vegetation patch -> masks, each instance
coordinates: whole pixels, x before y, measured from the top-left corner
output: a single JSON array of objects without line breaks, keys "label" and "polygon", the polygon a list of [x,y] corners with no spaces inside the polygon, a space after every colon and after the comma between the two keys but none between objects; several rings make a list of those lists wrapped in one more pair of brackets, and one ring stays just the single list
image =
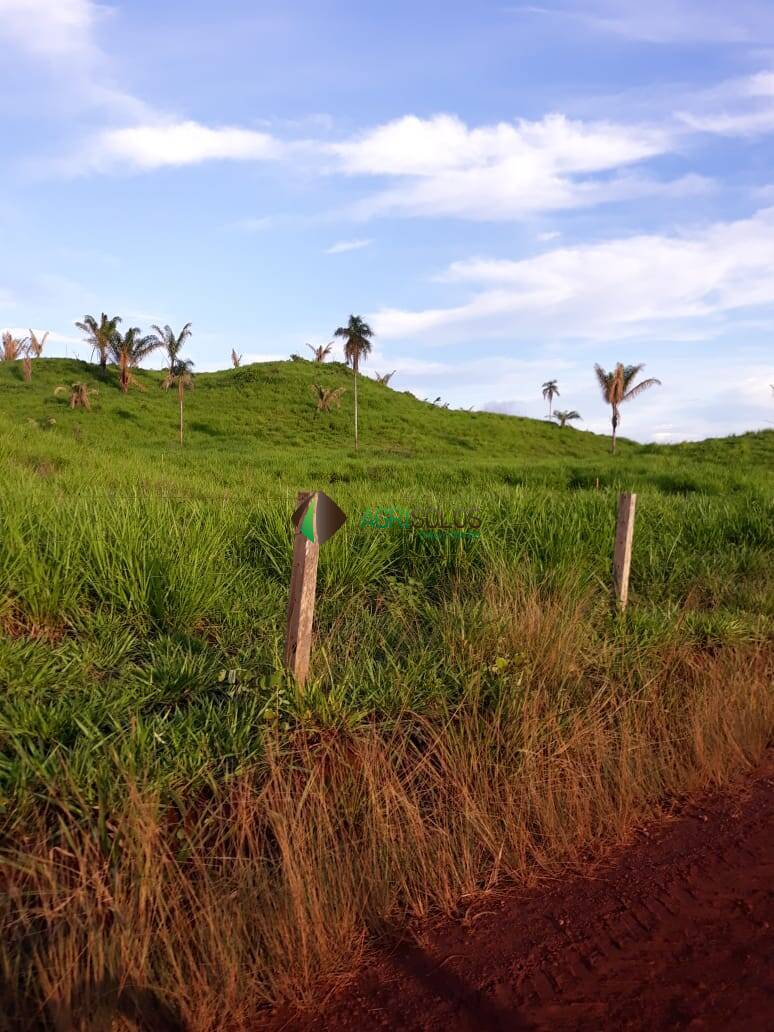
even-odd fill
[{"label": "vegetation patch", "polygon": [[[674,797],[726,779],[759,761],[771,733],[774,432],[664,448],[610,440],[566,425],[443,409],[358,377],[359,447],[355,450],[353,372],[341,365],[300,360],[198,375],[191,391],[181,364],[165,375],[114,363],[108,350],[104,366],[35,357],[30,383],[13,375],[13,361],[0,363],[0,965],[4,1009],[28,1016],[27,1026],[74,1027],[84,1021],[134,1020],[142,1007],[191,1029],[256,1027],[262,1007],[283,1000],[304,1003],[357,962],[372,934],[431,912],[454,912],[461,899],[509,879],[530,885],[597,855]],[[292,547],[291,516],[299,489],[327,490],[349,519],[321,551],[311,671],[303,692],[285,675],[282,658]],[[361,514],[396,509],[480,513],[479,537],[424,536],[401,524],[375,533]],[[629,608],[621,615],[611,607],[610,573],[618,491],[638,491]],[[86,384],[90,407],[69,407],[69,384]],[[317,410],[322,391],[335,393],[339,403]]]}]

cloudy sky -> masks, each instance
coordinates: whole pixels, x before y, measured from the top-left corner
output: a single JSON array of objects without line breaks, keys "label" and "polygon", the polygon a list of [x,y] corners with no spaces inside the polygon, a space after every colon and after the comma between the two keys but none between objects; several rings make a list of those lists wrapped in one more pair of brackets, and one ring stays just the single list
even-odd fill
[{"label": "cloudy sky", "polygon": [[608,418],[593,377],[593,363],[641,362],[664,383],[623,411],[623,433],[641,440],[680,440],[774,425],[774,107],[774,5],[768,0],[543,0],[536,4],[459,0],[392,0],[390,4],[329,0],[111,0],[0,0],[0,47],[5,85],[0,93],[0,327],[50,329],[53,353],[89,356],[72,323],[86,312],[119,312],[129,324],[194,322],[191,354],[200,369],[226,367],[232,345],[248,359],[283,357],[329,339],[351,311],[367,317],[378,335],[368,371],[396,370],[393,386],[461,405],[542,417],[541,381],[558,378],[561,406],[579,409],[589,430],[606,430]]}]

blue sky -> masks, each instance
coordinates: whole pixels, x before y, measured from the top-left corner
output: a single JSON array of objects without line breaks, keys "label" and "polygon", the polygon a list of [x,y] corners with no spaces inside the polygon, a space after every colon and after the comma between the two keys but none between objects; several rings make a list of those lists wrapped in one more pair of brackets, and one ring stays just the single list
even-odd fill
[{"label": "blue sky", "polygon": [[367,372],[397,370],[392,385],[424,397],[537,417],[546,414],[539,384],[558,378],[561,405],[581,411],[586,429],[607,430],[608,418],[593,377],[593,363],[641,362],[664,383],[623,411],[622,433],[643,440],[670,441],[774,425],[774,161],[774,3],[655,0],[544,0],[538,4],[400,1],[389,4],[177,0],[94,3],[89,0],[0,0],[0,31],[6,87],[0,96],[0,129],[5,146],[0,175],[0,328],[51,330],[49,353],[89,356],[72,323],[86,312],[122,313],[125,324],[194,322],[190,354],[200,370],[226,367],[232,346],[249,360],[283,357],[324,342],[352,311],[367,317],[378,334]]}]

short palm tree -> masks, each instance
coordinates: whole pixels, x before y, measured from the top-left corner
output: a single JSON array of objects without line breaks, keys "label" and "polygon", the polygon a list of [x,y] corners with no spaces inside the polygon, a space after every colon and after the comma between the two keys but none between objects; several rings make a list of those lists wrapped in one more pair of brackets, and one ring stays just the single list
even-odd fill
[{"label": "short palm tree", "polygon": [[581,415],[575,410],[558,410],[553,412],[553,417],[563,429],[568,422],[568,421],[582,419]]},{"label": "short palm tree", "polygon": [[371,339],[374,334],[372,329],[360,316],[350,315],[347,326],[336,328],[334,336],[345,339],[344,351],[346,363],[353,367],[354,383],[354,414],[355,448],[358,449],[358,413],[357,380],[360,361],[366,359],[372,348]]},{"label": "short palm tree", "polygon": [[42,337],[38,338],[34,331],[30,328],[29,345],[29,350],[32,356],[36,358],[40,358],[47,339],[49,335],[48,331],[44,333]]},{"label": "short palm tree", "polygon": [[110,318],[103,311],[99,323],[90,315],[85,315],[82,321],[76,321],[75,326],[84,332],[86,341],[92,348],[92,356],[95,350],[99,355],[100,371],[105,374],[109,355],[111,354],[114,340],[118,334],[118,326],[121,322],[121,318],[117,315]]},{"label": "short palm tree", "polygon": [[241,364],[242,360],[242,355],[236,353],[235,349],[232,348],[231,356],[232,364],[233,368],[239,368]]},{"label": "short palm tree", "polygon": [[160,346],[158,339],[153,336],[142,336],[139,327],[131,327],[123,334],[115,333],[110,344],[110,352],[119,369],[120,390],[126,394],[131,384],[139,384],[132,372],[145,358]]},{"label": "short palm tree", "polygon": [[396,370],[391,371],[393,372],[382,374],[376,374],[375,376],[376,382],[384,386],[388,386],[391,379],[395,374]]},{"label": "short palm tree", "polygon": [[330,411],[334,405],[337,410],[340,406],[341,398],[347,388],[341,387],[333,389],[324,387],[313,383],[310,387],[312,393],[316,400],[318,411]]},{"label": "short palm tree", "polygon": [[305,346],[313,352],[315,363],[323,363],[325,360],[331,353],[333,345],[330,343],[324,346],[322,345],[315,347],[307,343]]},{"label": "short palm tree", "polygon": [[644,368],[644,364],[632,365],[625,366],[621,363],[617,363],[614,370],[607,372],[600,365],[595,364],[595,372],[605,401],[611,406],[612,414],[612,442],[611,451],[615,454],[617,428],[620,422],[619,406],[624,402],[633,399],[646,390],[655,385],[660,385],[661,381],[655,378],[646,379],[635,385],[634,380]]},{"label": "short palm tree", "polygon": [[555,396],[559,396],[558,381],[554,379],[555,380],[549,380],[542,384],[542,394],[544,399],[548,400],[549,406],[549,419],[552,418],[552,403]]},{"label": "short palm tree", "polygon": [[17,338],[9,331],[5,331],[2,336],[2,361],[15,361],[23,356],[27,342],[27,338]]},{"label": "short palm tree", "polygon": [[179,434],[181,447],[183,445],[184,425],[184,394],[186,390],[192,390],[194,386],[193,369],[194,364],[191,360],[175,359],[166,374],[161,385],[163,389],[168,390],[173,386],[177,386],[179,405]]},{"label": "short palm tree", "polygon": [[177,336],[168,324],[162,328],[154,324],[151,328],[153,332],[151,336],[156,342],[156,347],[166,349],[168,361],[168,372],[172,372],[178,360],[179,354],[186,341],[192,334],[191,323],[187,322]]},{"label": "short palm tree", "polygon": [[98,393],[97,389],[91,387],[85,383],[72,383],[69,387],[64,385],[60,385],[55,388],[55,394],[59,394],[65,392],[69,392],[69,404],[71,408],[82,408],[89,411],[91,408],[90,397]]}]

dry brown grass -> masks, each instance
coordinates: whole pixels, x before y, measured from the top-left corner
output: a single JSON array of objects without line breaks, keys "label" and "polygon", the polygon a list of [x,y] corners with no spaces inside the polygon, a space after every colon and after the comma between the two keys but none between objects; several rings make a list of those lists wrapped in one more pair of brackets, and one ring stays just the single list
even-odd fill
[{"label": "dry brown grass", "polygon": [[[234,779],[216,794],[170,806],[128,781],[126,805],[120,813],[96,812],[69,790],[46,801],[20,841],[2,857],[0,980],[5,986],[4,1012],[19,1015],[19,1027],[91,1028],[134,1027],[139,1019],[194,1030],[255,1028],[266,1005],[286,1000],[303,1005],[354,968],[374,935],[432,912],[455,912],[478,894],[507,880],[529,885],[595,858],[673,798],[718,783],[759,762],[766,747],[772,716],[770,649],[762,645],[702,652],[682,648],[665,655],[649,676],[589,685],[580,699],[576,667],[549,607],[522,624],[521,649],[534,658],[528,689],[517,679],[495,707],[473,697],[464,707],[428,718],[409,714],[392,723],[339,731],[306,729],[269,740],[263,769]],[[75,816],[73,805],[92,815],[87,822]],[[528,648],[530,632],[543,647]]]},{"label": "dry brown grass", "polygon": [[2,350],[0,353],[0,359],[9,362],[15,361],[24,355],[27,342],[27,338],[15,338],[9,330],[2,334],[1,340],[2,344]]}]

